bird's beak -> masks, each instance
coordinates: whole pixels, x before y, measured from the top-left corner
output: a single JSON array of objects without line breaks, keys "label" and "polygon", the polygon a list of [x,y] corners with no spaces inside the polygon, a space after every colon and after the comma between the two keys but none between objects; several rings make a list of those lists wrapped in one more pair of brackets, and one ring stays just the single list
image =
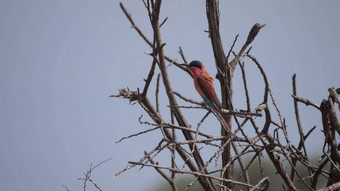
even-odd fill
[{"label": "bird's beak", "polygon": [[188,67],[191,65],[185,63],[183,64],[179,64],[186,67]]}]

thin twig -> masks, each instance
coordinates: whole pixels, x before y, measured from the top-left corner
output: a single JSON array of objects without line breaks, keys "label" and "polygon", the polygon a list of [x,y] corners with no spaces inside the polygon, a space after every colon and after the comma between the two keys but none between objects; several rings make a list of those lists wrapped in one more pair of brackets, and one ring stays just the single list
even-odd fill
[{"label": "thin twig", "polygon": [[139,28],[134,22],[132,18],[130,13],[128,13],[128,12],[124,6],[123,3],[120,3],[120,6],[126,16],[130,22],[132,26],[137,32],[144,40],[149,46],[152,46],[152,44],[143,33]]},{"label": "thin twig", "polygon": [[239,34],[237,34],[234,39],[232,46],[230,48],[226,58],[227,62],[228,62],[230,54],[232,51],[234,47],[239,36]]},{"label": "thin twig", "polygon": [[162,22],[159,27],[161,28],[167,20],[168,18],[167,16]]},{"label": "thin twig", "polygon": [[71,191],[68,187],[62,184],[62,187],[66,189],[66,191]]},{"label": "thin twig", "polygon": [[314,103],[308,99],[303,98],[295,96],[296,95],[292,95],[293,98],[298,101],[305,104],[306,106],[310,105],[314,107],[319,110],[320,110],[320,106]]},{"label": "thin twig", "polygon": [[157,76],[156,89],[155,93],[156,101],[156,109],[158,113],[159,111],[159,88],[160,76],[160,72]]},{"label": "thin twig", "polygon": [[87,181],[90,181],[98,190],[102,191],[102,190],[99,186],[91,177],[91,175],[94,169],[107,162],[110,160],[112,160],[112,158],[108,158],[110,159],[107,159],[101,162],[96,165],[93,166],[91,162],[89,169],[85,174],[84,172],[85,178],[78,178],[78,180],[84,180],[84,183],[83,190],[86,191]]},{"label": "thin twig", "polygon": [[148,164],[137,162],[129,161],[129,164],[135,165],[139,165],[152,167],[162,169],[171,170],[169,171],[174,171],[181,174],[191,174],[195,176],[201,176],[213,179],[224,182],[228,182],[239,185],[248,187],[253,188],[254,186],[242,182],[236,181],[229,179],[225,179],[211,175],[201,173],[197,172],[183,170],[175,169],[170,167],[157,165],[152,164]]},{"label": "thin twig", "polygon": [[179,48],[179,53],[182,58],[184,62],[184,63],[188,63],[184,55],[184,53],[181,46]]}]

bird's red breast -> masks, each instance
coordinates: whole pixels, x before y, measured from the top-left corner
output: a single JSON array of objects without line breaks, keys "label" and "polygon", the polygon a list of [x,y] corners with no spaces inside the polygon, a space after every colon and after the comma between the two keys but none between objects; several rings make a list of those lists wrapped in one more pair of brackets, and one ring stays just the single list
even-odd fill
[{"label": "bird's red breast", "polygon": [[198,92],[203,98],[205,97],[208,99],[215,105],[216,109],[219,109],[221,106],[216,94],[213,83],[214,79],[207,71],[204,66],[205,65],[201,64],[202,65],[201,69],[196,67],[190,67],[191,72],[192,72],[194,77],[194,81],[195,87]]},{"label": "bird's red breast", "polygon": [[214,79],[207,71],[202,63],[201,62],[201,67],[191,67],[189,68],[190,70],[193,74],[195,87],[198,92],[204,100],[205,100],[209,107],[215,111],[215,113],[220,120],[224,127],[228,129],[229,132],[231,132],[231,128],[220,113],[221,105],[216,94],[213,83]]}]

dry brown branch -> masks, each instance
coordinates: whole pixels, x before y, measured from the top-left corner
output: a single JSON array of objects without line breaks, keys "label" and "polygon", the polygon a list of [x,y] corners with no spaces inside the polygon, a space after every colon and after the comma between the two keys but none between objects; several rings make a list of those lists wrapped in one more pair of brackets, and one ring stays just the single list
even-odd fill
[{"label": "dry brown branch", "polygon": [[179,47],[179,53],[182,58],[184,62],[184,63],[188,63],[185,57],[183,52],[182,47]]},{"label": "dry brown branch", "polygon": [[[164,53],[163,48],[165,44],[161,41],[159,26],[159,16],[161,4],[160,0],[156,1],[151,1],[151,9],[150,6],[150,1],[146,1],[148,2],[143,4],[145,4],[147,8],[154,33],[154,43],[150,45],[153,49],[154,56],[154,62],[157,58],[157,63],[161,73],[163,84],[165,88],[169,101],[169,105],[178,105],[173,93],[166,69],[165,61],[165,57]],[[189,127],[180,110],[176,107],[172,107],[171,110],[172,113],[175,117],[178,123],[182,126]],[[203,165],[203,161],[200,154],[198,149],[191,144],[190,143],[191,150],[194,150],[193,155],[197,166],[200,170]],[[212,186],[211,180],[204,177],[199,178],[199,179],[203,187],[207,189],[214,190]],[[182,132],[187,140],[193,140],[192,134],[189,132],[183,130]],[[121,2],[121,7],[131,23],[135,26],[135,25],[131,17],[127,12],[122,3]],[[148,111],[152,110],[150,102],[146,103],[142,103],[142,107]],[[158,123],[162,122],[162,120],[160,121],[160,117],[155,117],[154,113],[150,113],[152,118]],[[186,161],[188,157],[184,154],[182,149],[178,149],[182,158]],[[165,134],[169,140],[172,136],[170,132],[164,130],[164,136]],[[196,166],[190,163],[189,167],[194,171],[196,170]],[[140,96],[139,102],[142,100],[146,101],[145,96]],[[134,27],[140,35],[141,35],[141,31],[136,29],[136,27]],[[143,105],[146,106],[148,107],[143,107]],[[141,37],[145,37],[144,35]]]},{"label": "dry brown branch", "polygon": [[330,175],[328,180],[327,185],[328,186],[337,182],[340,182],[340,172],[339,168],[340,164],[340,155],[336,136],[339,136],[340,134],[336,135],[337,129],[340,125],[334,110],[333,103],[334,105],[332,98],[330,97],[329,96],[328,100],[323,100],[320,106],[320,110],[322,115],[322,119],[323,129],[324,134],[327,145],[328,145],[330,154],[324,151],[324,153],[327,157],[331,163]]},{"label": "dry brown branch", "polygon": [[[177,184],[172,180],[174,179],[172,179],[165,174],[160,168],[156,167],[155,166],[155,170],[165,179],[170,183],[168,184],[170,184],[174,186],[175,189],[176,187],[175,185]],[[154,162],[150,157],[150,155],[149,157],[146,151],[145,154],[147,157],[148,160],[149,158],[150,163],[154,165],[158,165],[158,163]]]},{"label": "dry brown branch", "polygon": [[318,189],[317,191],[335,191],[340,189],[340,182],[338,182],[336,183],[331,185],[327,187],[322,189]]},{"label": "dry brown branch", "polygon": [[319,175],[322,173],[322,170],[329,161],[328,160],[324,160],[320,165],[319,167],[314,173],[312,177],[312,182],[311,187],[314,189],[316,189],[316,183],[317,185]]},{"label": "dry brown branch", "polygon": [[266,191],[268,188],[270,183],[270,179],[267,177],[265,177],[261,180],[260,180],[256,186],[249,191]]},{"label": "dry brown branch", "polygon": [[242,74],[243,83],[245,92],[247,107],[247,111],[249,112],[251,107],[250,104],[249,92],[248,90],[245,71],[244,64],[244,62],[242,63],[239,62],[239,64]]},{"label": "dry brown branch", "polygon": [[160,74],[158,74],[157,77],[157,81],[155,94],[156,100],[156,109],[159,114],[159,88],[160,78]]},{"label": "dry brown branch", "polygon": [[254,116],[260,116],[261,118],[262,114],[257,112],[252,112],[236,111],[224,109],[221,109],[222,113],[232,115],[238,116],[239,117],[250,118]]},{"label": "dry brown branch", "polygon": [[234,150],[236,156],[240,156],[237,159],[239,163],[242,173],[244,177],[245,182],[248,184],[250,184],[250,182],[249,175],[244,166],[243,162],[241,158],[241,154],[238,151],[237,147],[233,141],[231,144]]},{"label": "dry brown branch", "polygon": [[137,165],[148,166],[161,169],[164,169],[176,172],[182,174],[191,174],[195,176],[201,177],[205,177],[213,179],[224,182],[229,182],[234,184],[249,187],[251,188],[255,186],[241,182],[228,179],[225,179],[217,177],[212,175],[204,174],[197,172],[183,170],[175,169],[165,166],[161,166],[152,164],[148,164],[142,163],[137,162],[129,161],[129,164]]},{"label": "dry brown branch", "polygon": [[[219,6],[218,1],[214,0],[206,0],[206,11],[209,28],[209,36],[211,40],[212,49],[213,49],[216,67],[218,70],[217,79],[220,81],[222,97],[222,108],[225,108],[229,110],[233,110],[232,103],[232,93],[233,95],[232,86],[232,78],[233,72],[229,66],[227,62],[227,58],[224,52],[220,35],[219,27],[218,6]],[[225,167],[229,162],[231,157],[231,153],[230,144],[227,144],[224,149],[224,153],[222,155],[222,166]],[[232,179],[232,164],[222,175],[223,178],[228,179]],[[228,132],[222,126],[221,128],[222,136],[227,136]],[[231,116],[222,116],[225,118],[227,123],[231,125]],[[233,186],[229,183],[224,182],[221,184],[227,187],[230,188]],[[220,144],[224,145],[224,141]]]},{"label": "dry brown branch", "polygon": [[114,143],[118,143],[126,139],[130,138],[143,134],[153,131],[159,128],[158,125],[157,127],[143,131],[138,133],[129,135],[130,136],[123,137],[119,140]]},{"label": "dry brown branch", "polygon": [[226,59],[228,63],[229,57],[230,55],[233,50],[234,47],[238,38],[239,34],[238,33],[235,37],[235,38],[231,47],[229,50],[229,51],[226,58]]},{"label": "dry brown branch", "polygon": [[328,89],[330,96],[334,101],[335,102],[338,104],[339,112],[340,110],[340,95],[339,97],[340,92],[340,88],[336,89],[333,87]]},{"label": "dry brown branch", "polygon": [[[284,157],[285,155],[285,158],[289,163],[292,168],[291,170],[295,172],[295,173],[299,178],[302,183],[310,190],[313,190],[304,180],[298,172],[295,166],[291,160],[291,158],[287,155],[291,155],[287,153],[291,153],[291,150],[288,150],[289,148],[287,149],[288,151],[286,152],[286,148],[283,148],[282,143],[281,145],[280,140],[278,135],[278,131],[276,131],[277,136],[277,140],[279,147],[280,145],[281,152],[282,150]],[[287,183],[289,184],[291,183],[294,184],[294,181],[290,180],[292,181]],[[288,176],[288,174],[285,174],[285,176]]]},{"label": "dry brown branch", "polygon": [[65,188],[66,191],[71,191],[68,187],[62,184],[62,187]]},{"label": "dry brown branch", "polygon": [[[233,118],[238,128],[229,133],[222,124],[220,135],[213,135],[205,132],[206,128],[200,126],[207,125],[205,120],[211,112],[216,115],[204,102],[200,102],[184,96],[179,92],[173,91],[168,67],[173,65],[192,76],[191,72],[173,59],[166,57],[164,47],[167,44],[162,41],[160,30],[168,18],[163,19],[159,18],[162,0],[142,0],[152,28],[152,41],[150,41],[133,20],[121,2],[121,8],[132,26],[143,40],[153,49],[147,55],[153,58],[141,94],[138,89],[132,92],[129,88],[120,90],[118,95],[109,96],[123,98],[140,105],[152,120],[138,122],[151,128],[124,137],[116,142],[157,131],[160,132],[159,142],[137,162],[129,162],[128,166],[114,175],[116,176],[136,166],[154,168],[170,185],[172,190],[178,191],[175,180],[177,174],[190,174],[195,177],[184,190],[190,190],[196,181],[207,191],[222,190],[234,190],[236,185],[240,186],[245,190],[269,190],[270,179],[266,173],[263,161],[267,159],[275,168],[276,172],[284,183],[282,186],[283,190],[297,190],[297,182],[303,183],[304,189],[315,190],[320,180],[320,175],[328,179],[326,190],[338,188],[337,183],[340,179],[340,169],[339,165],[340,157],[337,137],[340,133],[340,126],[337,114],[335,110],[337,103],[340,110],[340,89],[329,88],[329,97],[322,102],[320,106],[307,99],[297,96],[296,75],[292,77],[294,112],[300,139],[296,145],[292,143],[286,127],[286,119],[280,111],[266,73],[260,62],[253,56],[249,54],[251,49],[250,45],[256,37],[261,28],[265,26],[257,23],[250,30],[246,41],[236,54],[233,50],[238,39],[239,35],[236,36],[226,56],[223,48],[219,26],[219,9],[218,0],[206,0],[206,13],[209,29],[208,31],[214,56],[217,73],[216,78],[220,81],[222,112],[223,117],[231,126]],[[321,133],[314,131],[315,126],[304,133],[298,105],[299,102],[317,108],[321,113],[324,140],[324,161],[316,165],[309,160],[308,149],[305,144],[307,138],[313,133]],[[256,108],[252,109],[251,104],[253,100],[247,81],[247,74],[250,67],[245,67],[249,60],[256,65],[263,80],[263,100]],[[240,67],[243,86],[245,92],[246,110],[237,109],[233,107],[233,90],[232,81],[236,66]],[[204,109],[208,111],[202,118],[195,121],[195,125],[190,125],[182,112],[181,108],[190,109],[194,113],[198,109]],[[250,176],[250,166],[255,163],[257,158],[259,162],[257,176],[263,179],[252,185],[254,177]],[[160,153],[170,152],[168,165],[160,165],[165,162],[158,160]],[[241,173],[237,180],[232,176],[233,168],[235,162],[239,163]],[[91,172],[85,174],[84,185],[85,191],[87,181],[91,182],[96,188],[100,189],[90,176]],[[155,82],[155,104],[149,100],[147,92],[151,90]],[[188,63],[180,46],[178,54],[186,64]],[[169,116],[160,109],[161,105],[168,106]],[[246,133],[245,128],[254,130],[256,134],[251,136]],[[221,167],[213,171],[209,169],[213,164],[215,160],[215,169],[219,162]],[[160,103],[159,98],[164,95],[167,99],[167,103]],[[298,164],[309,171],[308,175],[303,174]],[[156,68],[160,71],[156,80],[153,80]],[[210,156],[201,155],[207,150],[212,151]],[[179,105],[177,99],[183,100],[187,105]],[[234,58],[229,62],[230,53],[234,53]],[[250,161],[245,163],[245,157],[251,156]],[[159,91],[162,88],[166,89],[164,93]],[[176,133],[182,133],[184,136],[177,136]],[[170,170],[170,174],[165,174],[166,170]],[[231,153],[231,146],[235,151]],[[167,122],[168,117],[172,122]],[[329,163],[330,169],[326,169]]]},{"label": "dry brown branch", "polygon": [[[304,142],[305,142],[304,135],[300,119],[299,111],[298,106],[297,100],[294,99],[294,103],[295,113],[297,125],[299,132],[300,138],[299,149],[299,151],[302,147],[305,154],[303,155],[307,158],[308,158],[307,151]],[[292,170],[296,168],[297,159],[292,159],[292,166],[290,178],[294,183],[295,179],[296,170]],[[293,94],[295,96],[297,96],[296,79],[296,74],[294,74],[292,78]]]},{"label": "dry brown branch", "polygon": [[128,14],[128,12],[124,6],[123,3],[120,3],[120,6],[126,16],[130,22],[132,26],[144,40],[149,46],[152,46],[152,44],[144,34],[134,22],[130,14],[129,12]]},{"label": "dry brown branch", "polygon": [[[172,94],[172,89],[166,69],[165,61],[165,57],[163,49],[163,43],[161,39],[159,27],[159,16],[161,4],[161,0],[156,0],[153,7],[152,13],[152,17],[151,22],[154,33],[154,40],[156,45],[152,49],[157,49],[158,53],[159,61],[159,65],[158,65],[162,75],[162,79],[170,105],[178,105],[173,93]],[[180,126],[190,127],[186,121],[183,116],[181,111],[177,108],[176,107],[172,107],[172,112],[176,119]],[[190,149],[194,151],[193,154],[195,160],[198,168],[201,169],[204,164],[203,159],[202,159],[198,149],[192,144],[190,144]],[[200,180],[202,184],[202,186],[208,189],[214,190],[210,179],[202,178]],[[192,134],[187,132],[188,131],[182,131],[184,135],[187,140],[193,140]]]},{"label": "dry brown branch", "polygon": [[83,183],[84,187],[83,185],[83,190],[86,191],[87,183],[87,181],[90,181],[99,191],[103,191],[102,190],[98,184],[91,178],[91,175],[94,169],[107,162],[110,160],[112,160],[112,158],[108,158],[110,159],[107,159],[93,166],[91,162],[89,169],[85,174],[84,172],[85,177],[78,178],[78,180],[82,180],[84,181]]},{"label": "dry brown branch", "polygon": [[305,104],[306,106],[310,105],[314,107],[319,110],[320,108],[318,107],[321,107],[311,101],[310,100],[295,96],[296,95],[292,95],[293,98],[298,101]]},{"label": "dry brown branch", "polygon": [[182,70],[186,72],[192,77],[193,77],[192,73],[186,68],[188,67],[184,67],[179,64],[181,63],[179,63],[167,56],[165,56],[165,58],[168,62],[172,63],[176,66]]},{"label": "dry brown branch", "polygon": [[230,63],[231,68],[234,70],[236,66],[236,65],[246,49],[252,42],[255,38],[260,30],[262,28],[266,25],[264,24],[262,24],[256,23],[252,28],[249,33],[247,39],[245,43],[237,55]]},{"label": "dry brown branch", "polygon": [[204,103],[200,102],[198,102],[189,98],[184,97],[184,96],[177,92],[173,90],[172,93],[173,93],[180,98],[185,101],[188,102],[198,105],[202,106],[205,105]]}]

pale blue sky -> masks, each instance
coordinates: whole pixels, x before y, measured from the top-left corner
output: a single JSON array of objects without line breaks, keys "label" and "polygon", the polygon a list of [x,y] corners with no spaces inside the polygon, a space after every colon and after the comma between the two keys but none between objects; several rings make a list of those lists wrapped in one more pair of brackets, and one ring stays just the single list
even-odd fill
[{"label": "pale blue sky", "polygon": [[[137,161],[143,154],[144,150],[150,150],[160,139],[157,133],[146,135],[117,144],[113,143],[123,136],[148,128],[138,124],[138,117],[145,112],[137,105],[131,105],[125,100],[108,98],[109,94],[118,93],[119,88],[129,87],[135,89],[142,86],[151,64],[151,58],[142,52],[151,50],[134,31],[120,9],[118,0],[62,0],[58,1],[46,0],[2,0],[0,4],[0,143],[0,190],[63,190],[61,183],[73,190],[81,190],[83,185],[77,178],[82,176],[92,162],[97,163],[113,156],[111,161],[100,167],[93,173],[93,177],[104,190],[150,190],[155,182],[159,182],[158,174],[152,169],[132,170],[112,180],[112,175],[126,166],[127,161]],[[257,22],[268,24],[260,32],[253,44],[252,54],[261,62],[267,73],[278,104],[286,118],[292,140],[297,142],[291,95],[291,76],[296,72],[298,84],[298,94],[311,100],[318,104],[327,96],[327,88],[334,86],[339,87],[340,56],[339,51],[340,35],[340,2],[334,0],[326,1],[303,1],[221,1],[221,33],[224,47],[227,52],[236,34],[240,34],[236,50],[242,46],[252,25]],[[210,73],[214,74],[213,57],[209,39],[204,31],[207,27],[204,1],[177,1],[164,1],[161,12],[162,18],[169,16],[168,20],[162,28],[163,41],[167,43],[165,47],[166,54],[181,61],[177,53],[178,46],[182,46],[188,60],[198,59],[204,62]],[[320,135],[320,114],[312,108],[305,109],[305,105],[300,105],[305,132],[314,125],[318,126],[316,133],[309,141],[310,148],[321,149],[322,139]],[[195,91],[191,80],[186,74],[173,67],[169,69],[170,76],[174,89],[193,99],[202,100]],[[149,38],[152,38],[151,28],[142,1],[123,1],[137,23]],[[251,106],[255,108],[262,98],[262,82],[254,65],[249,62],[248,79],[254,99]],[[235,88],[235,108],[244,109],[245,103],[240,90],[241,83],[236,75],[234,84]],[[199,111],[192,111],[190,121],[195,125],[205,112]],[[210,117],[206,123],[218,126],[216,119]],[[166,105],[166,101],[163,96],[161,104]],[[159,161],[168,159],[162,156]],[[167,108],[163,107],[165,117]],[[220,131],[215,128],[211,133]]]}]

